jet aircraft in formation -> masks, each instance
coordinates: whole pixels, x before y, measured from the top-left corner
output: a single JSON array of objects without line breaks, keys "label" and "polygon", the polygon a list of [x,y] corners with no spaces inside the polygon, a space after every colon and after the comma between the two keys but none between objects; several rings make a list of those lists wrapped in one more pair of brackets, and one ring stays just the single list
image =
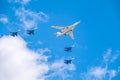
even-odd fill
[{"label": "jet aircraft in formation", "polygon": [[[28,30],[26,30],[26,33],[29,35],[34,35],[35,30],[36,29],[38,29],[36,28],[34,29]],[[10,32],[10,35],[14,37],[19,35],[18,34],[18,33],[20,30],[12,32]]]},{"label": "jet aircraft in formation", "polygon": [[72,30],[73,32],[73,30],[76,26],[77,25],[81,22],[80,21],[76,22],[73,24],[72,25],[63,27],[59,26],[52,26],[52,28],[59,29],[62,31],[56,33],[56,37],[59,37],[63,35],[69,35],[73,40],[74,38],[74,36]]},{"label": "jet aircraft in formation", "polygon": [[18,36],[18,32],[22,31],[20,30],[16,30],[18,31],[11,31],[10,33],[11,37],[12,35],[13,37]]},{"label": "jet aircraft in formation", "polygon": [[[76,22],[73,24],[69,26],[64,27],[58,26],[52,26],[52,28],[60,29],[61,31],[62,32],[57,32],[56,35],[58,37],[64,35],[69,35],[73,40],[74,38],[74,36],[72,30],[73,32],[73,30],[76,26],[77,25],[81,22],[79,21],[77,22]],[[29,35],[34,35],[34,33],[35,29],[38,29],[36,28],[30,30],[26,30],[26,33]],[[18,34],[18,32],[21,30],[17,30],[19,31],[10,32],[10,35],[14,37],[19,35]],[[67,64],[71,64],[71,63],[73,59],[73,58],[65,60],[64,59],[64,63]],[[67,52],[71,52],[72,47],[66,47],[63,49]]]},{"label": "jet aircraft in formation", "polygon": [[34,35],[34,30],[26,30],[26,33],[29,35]]},{"label": "jet aircraft in formation", "polygon": [[32,29],[26,30],[26,33],[29,35],[34,35],[35,31],[37,28]]},{"label": "jet aircraft in formation", "polygon": [[73,59],[75,58],[71,58],[71,59],[64,60],[64,63],[67,64],[71,64]]},{"label": "jet aircraft in formation", "polygon": [[[64,35],[69,35],[73,40],[74,38],[74,36],[72,30],[73,32],[73,30],[76,26],[77,25],[81,22],[79,21],[77,22],[76,22],[73,24],[72,25],[63,27],[59,26],[52,26],[52,28],[59,29],[61,30],[61,32],[57,32],[56,35],[58,37]],[[38,29],[36,28],[30,30],[26,30],[26,33],[29,35],[34,35],[35,29]],[[10,32],[10,35],[14,37],[19,35],[18,34],[18,32],[21,30],[17,30],[19,31]],[[64,59],[64,63],[67,64],[71,64],[73,59],[73,58],[65,60]],[[66,47],[63,49],[67,52],[71,52],[72,51],[72,47]]]},{"label": "jet aircraft in formation", "polygon": [[72,51],[72,47],[66,47],[63,49],[67,52],[71,52]]},{"label": "jet aircraft in formation", "polygon": [[72,60],[64,60],[64,63],[67,64],[71,64]]},{"label": "jet aircraft in formation", "polygon": [[14,37],[18,35],[18,32],[10,32],[10,35]]},{"label": "jet aircraft in formation", "polygon": [[[73,31],[76,26],[77,25],[81,22],[79,21],[77,22],[76,22],[73,24],[72,25],[63,27],[59,26],[52,26],[52,28],[59,29],[62,31],[56,33],[56,36],[59,37],[63,35],[69,35],[73,40],[74,38]],[[26,33],[29,35],[34,35],[35,29],[38,29],[36,28],[30,30],[26,30]],[[10,35],[14,37],[17,36],[19,31],[14,31],[16,32],[10,32]],[[65,48],[65,51],[71,51],[71,48],[73,47],[68,47],[70,48]]]},{"label": "jet aircraft in formation", "polygon": [[14,37],[19,35],[18,34],[18,33],[20,30],[16,31],[14,31],[10,32],[10,35]]}]

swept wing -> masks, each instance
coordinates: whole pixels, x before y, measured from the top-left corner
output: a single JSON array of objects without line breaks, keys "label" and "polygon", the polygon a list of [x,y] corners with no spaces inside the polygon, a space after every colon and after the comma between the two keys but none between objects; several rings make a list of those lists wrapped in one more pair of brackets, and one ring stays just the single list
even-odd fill
[{"label": "swept wing", "polygon": [[69,31],[68,34],[73,40],[74,38],[74,36],[72,31]]},{"label": "swept wing", "polygon": [[64,27],[58,26],[50,26],[53,28],[62,30],[60,29],[64,29]]}]

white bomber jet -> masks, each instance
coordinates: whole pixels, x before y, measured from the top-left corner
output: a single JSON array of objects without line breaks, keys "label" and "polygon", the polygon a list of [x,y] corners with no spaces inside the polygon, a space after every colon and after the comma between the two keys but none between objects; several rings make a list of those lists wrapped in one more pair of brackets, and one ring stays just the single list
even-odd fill
[{"label": "white bomber jet", "polygon": [[63,35],[64,34],[65,35],[69,35],[73,40],[74,38],[74,36],[72,30],[73,32],[73,30],[76,26],[77,25],[81,22],[79,21],[77,22],[76,22],[73,24],[69,26],[61,27],[63,26],[52,26],[52,28],[59,29],[61,30],[61,32],[57,32],[56,35],[56,37],[59,37]]}]

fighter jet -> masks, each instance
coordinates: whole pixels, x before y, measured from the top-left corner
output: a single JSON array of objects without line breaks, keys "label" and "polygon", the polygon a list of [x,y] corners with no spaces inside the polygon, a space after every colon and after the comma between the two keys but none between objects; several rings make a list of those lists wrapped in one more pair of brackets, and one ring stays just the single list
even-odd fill
[{"label": "fighter jet", "polygon": [[64,63],[67,64],[71,64],[72,60],[64,60]]},{"label": "fighter jet", "polygon": [[18,31],[14,32],[10,32],[10,35],[14,37],[18,35]]},{"label": "fighter jet", "polygon": [[11,30],[10,35],[14,37],[17,36],[18,36],[18,32],[22,31],[20,29],[16,31],[12,31]]},{"label": "fighter jet", "polygon": [[71,64],[73,59],[75,58],[71,58],[63,61],[65,62],[63,63],[67,64]]},{"label": "fighter jet", "polygon": [[26,30],[26,33],[29,35],[34,35],[34,30]]},{"label": "fighter jet", "polygon": [[37,28],[33,28],[35,29],[30,29],[26,30],[26,33],[29,35],[34,35],[35,31]]},{"label": "fighter jet", "polygon": [[75,58],[70,58],[63,61],[65,62],[63,63],[67,64],[71,64],[73,59]]},{"label": "fighter jet", "polygon": [[71,52],[72,51],[72,47],[66,47],[63,49],[67,52]]},{"label": "fighter jet", "polygon": [[69,35],[73,40],[74,38],[74,36],[72,30],[73,32],[73,30],[76,26],[77,25],[81,22],[80,21],[76,22],[73,24],[72,25],[63,27],[59,26],[52,26],[52,28],[59,29],[62,31],[56,33],[56,37],[59,37],[63,35],[64,34],[65,35]]}]

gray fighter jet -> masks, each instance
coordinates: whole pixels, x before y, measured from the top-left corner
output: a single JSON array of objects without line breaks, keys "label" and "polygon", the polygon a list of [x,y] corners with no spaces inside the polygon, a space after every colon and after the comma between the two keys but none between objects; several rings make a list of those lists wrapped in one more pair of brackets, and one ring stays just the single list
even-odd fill
[{"label": "gray fighter jet", "polygon": [[72,30],[73,32],[73,30],[76,26],[77,25],[81,22],[80,21],[76,22],[73,24],[72,25],[63,27],[59,26],[52,26],[52,28],[59,29],[62,31],[56,33],[56,37],[59,37],[63,35],[69,35],[73,40],[74,38],[74,36]]},{"label": "gray fighter jet", "polygon": [[10,35],[14,37],[18,35],[18,34],[17,30],[16,32],[10,32]]},{"label": "gray fighter jet", "polygon": [[29,35],[34,35],[34,31],[36,30],[26,30],[26,33]]},{"label": "gray fighter jet", "polygon": [[71,64],[74,58],[72,58],[64,60],[64,63],[67,64]]},{"label": "gray fighter jet", "polygon": [[22,31],[20,30],[16,30],[18,31],[14,31],[10,32],[10,35],[14,37],[17,36],[18,36],[18,32]]},{"label": "gray fighter jet", "polygon": [[27,29],[26,32],[28,35],[34,35],[35,34],[35,30],[39,28],[35,28],[33,29]]}]

